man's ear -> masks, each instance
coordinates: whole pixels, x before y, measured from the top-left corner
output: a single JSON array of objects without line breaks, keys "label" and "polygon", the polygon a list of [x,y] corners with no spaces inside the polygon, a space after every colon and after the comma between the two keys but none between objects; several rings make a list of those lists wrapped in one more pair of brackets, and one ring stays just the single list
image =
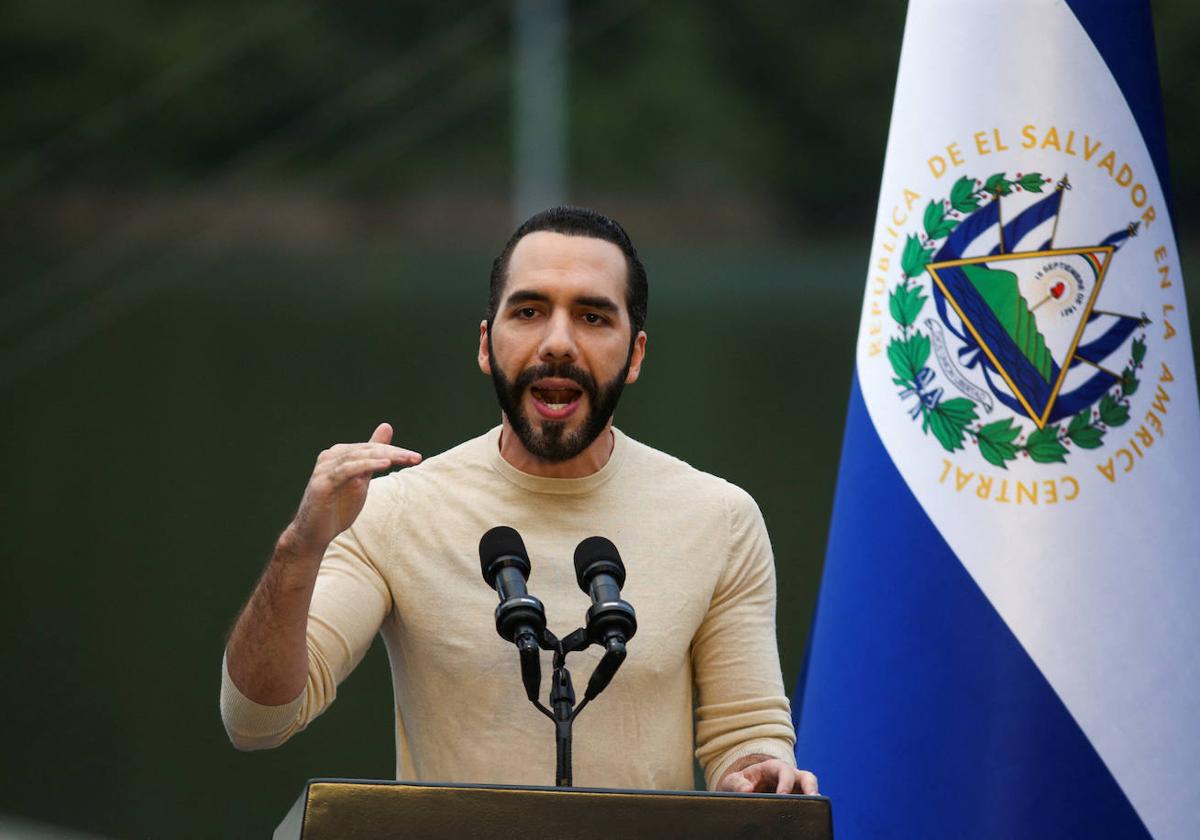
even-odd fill
[{"label": "man's ear", "polygon": [[635,339],[631,355],[629,370],[625,380],[625,384],[631,384],[637,381],[639,377],[641,367],[645,357],[647,338],[645,331],[640,331],[636,339]]},{"label": "man's ear", "polygon": [[490,376],[492,372],[490,356],[488,344],[488,324],[486,320],[480,322],[480,331],[478,355],[477,359],[480,370],[485,374]]}]

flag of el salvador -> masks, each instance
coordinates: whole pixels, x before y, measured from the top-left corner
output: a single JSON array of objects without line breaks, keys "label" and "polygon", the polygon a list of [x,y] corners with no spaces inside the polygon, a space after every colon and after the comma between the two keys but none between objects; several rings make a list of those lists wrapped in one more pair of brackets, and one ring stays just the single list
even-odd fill
[{"label": "flag of el salvador", "polygon": [[840,838],[1200,837],[1200,455],[1200,412],[1170,200],[1149,3],[1144,0],[913,0],[909,5],[869,265],[833,520],[809,653],[795,699],[798,762],[816,771],[834,806]]}]

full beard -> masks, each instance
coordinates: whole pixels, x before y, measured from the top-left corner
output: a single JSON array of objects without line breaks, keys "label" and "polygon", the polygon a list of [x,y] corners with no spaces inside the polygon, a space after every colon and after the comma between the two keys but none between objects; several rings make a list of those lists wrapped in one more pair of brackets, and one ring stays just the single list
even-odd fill
[{"label": "full beard", "polygon": [[[609,382],[598,386],[593,377],[585,371],[568,363],[546,363],[523,370],[515,380],[508,379],[496,363],[492,367],[492,380],[501,408],[518,438],[533,456],[550,463],[560,463],[576,457],[595,441],[604,430],[613,414],[621,396],[632,357],[631,353],[621,372]],[[543,378],[567,378],[578,384],[587,397],[587,416],[576,430],[568,432],[566,422],[539,419],[533,422],[521,408],[522,398],[533,382]]]}]

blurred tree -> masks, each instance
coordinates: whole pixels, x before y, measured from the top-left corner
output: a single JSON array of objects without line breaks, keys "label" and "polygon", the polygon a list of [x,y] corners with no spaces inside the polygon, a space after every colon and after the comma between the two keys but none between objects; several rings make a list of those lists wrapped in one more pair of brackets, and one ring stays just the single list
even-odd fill
[{"label": "blurred tree", "polygon": [[[0,9],[0,120],[0,206],[52,189],[130,190],[194,187],[217,172],[295,191],[332,190],[344,196],[366,198],[459,184],[504,198],[510,178],[510,91],[508,3],[499,2],[396,3],[168,2],[125,0],[82,6],[57,0],[11,0]],[[733,6],[713,0],[601,1],[572,3],[571,172],[578,193],[732,197],[766,200],[784,228],[799,222],[828,229],[855,226],[874,203],[904,18],[901,4],[877,3],[838,9],[758,0]],[[1191,45],[1200,26],[1200,7],[1185,0],[1164,0],[1155,6],[1176,197],[1185,206],[1200,197],[1200,161],[1182,152],[1200,142],[1192,85],[1200,55]]]}]

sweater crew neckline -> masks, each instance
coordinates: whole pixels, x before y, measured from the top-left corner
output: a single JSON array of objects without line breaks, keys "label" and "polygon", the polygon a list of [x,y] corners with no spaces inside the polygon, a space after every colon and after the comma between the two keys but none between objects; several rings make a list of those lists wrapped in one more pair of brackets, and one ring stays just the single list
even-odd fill
[{"label": "sweater crew neckline", "polygon": [[531,492],[556,495],[580,495],[594,491],[609,481],[619,470],[629,447],[627,437],[615,426],[611,427],[614,440],[612,453],[604,466],[594,473],[578,478],[556,478],[537,476],[522,471],[504,459],[500,453],[500,438],[503,426],[495,426],[486,436],[490,460],[494,469],[509,482]]}]

